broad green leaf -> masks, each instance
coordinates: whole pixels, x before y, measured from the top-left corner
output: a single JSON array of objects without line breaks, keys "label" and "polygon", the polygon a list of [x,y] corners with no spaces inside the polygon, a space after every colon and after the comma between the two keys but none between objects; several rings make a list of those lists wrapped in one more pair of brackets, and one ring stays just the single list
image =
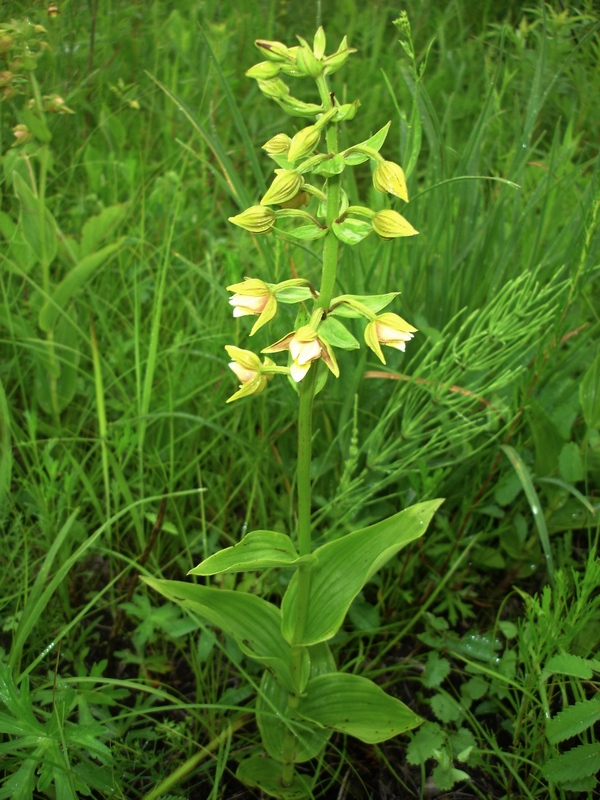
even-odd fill
[{"label": "broad green leaf", "polygon": [[334,347],[348,350],[357,349],[360,345],[356,338],[351,334],[341,322],[328,315],[319,325],[319,332],[323,337],[327,343]]},{"label": "broad green leaf", "polygon": [[100,214],[90,217],[84,224],[82,229],[81,244],[81,256],[84,257],[92,254],[96,249],[101,240],[115,228],[123,217],[125,210],[125,206],[121,204],[117,204],[103,209]]},{"label": "broad green leaf", "polygon": [[556,744],[574,736],[595,724],[600,718],[600,696],[596,696],[590,699],[578,702],[564,709],[546,723],[546,733],[548,740],[551,744]]},{"label": "broad green leaf", "polygon": [[[423,535],[431,518],[442,501],[434,500],[415,505],[383,521],[364,529],[359,530],[324,545],[313,553],[318,559],[311,571],[310,593],[304,634],[300,643],[309,645],[332,638],[341,626],[351,603],[371,576],[403,547]],[[292,642],[296,618],[298,573],[295,574],[287,590],[282,603],[283,624],[282,631],[286,640]]]},{"label": "broad green leaf", "polygon": [[562,448],[559,458],[559,471],[562,478],[567,482],[572,484],[583,480],[585,476],[583,461],[579,447],[575,442],[567,442]]},{"label": "broad green leaf", "polygon": [[342,243],[353,246],[360,242],[372,233],[373,229],[369,221],[348,218],[341,223],[333,222],[332,229],[335,235]]},{"label": "broad green leaf", "polygon": [[[374,135],[368,139],[355,146],[366,146],[374,150],[379,151],[384,143],[391,124],[391,120]],[[360,153],[349,153],[345,158],[346,164],[353,166],[363,163],[368,160],[368,156]]]},{"label": "broad green leaf", "polygon": [[23,109],[19,112],[23,122],[40,142],[45,143],[49,143],[52,138],[51,134],[43,117],[38,117],[35,113],[28,109]]},{"label": "broad green leaf", "polygon": [[[319,755],[333,732],[329,729],[325,729],[303,720],[299,722],[285,719],[290,694],[272,674],[265,670],[256,704],[257,714],[257,722],[265,748],[271,757],[278,761],[283,761],[282,749],[285,733],[291,726],[297,737],[295,758],[298,763],[309,760]],[[322,643],[309,649],[310,661],[310,677],[314,678],[321,674],[335,672],[336,666],[328,646]]]},{"label": "broad green leaf", "polygon": [[78,331],[73,319],[76,315],[74,309],[70,309],[69,313],[63,314],[54,329],[52,341],[48,342],[45,348],[38,348],[36,355],[36,392],[37,398],[45,412],[49,414],[53,413],[55,403],[57,412],[62,412],[71,402],[76,392],[78,371],[80,356]]},{"label": "broad green leaf", "polygon": [[142,578],[145,582],[168,599],[206,619],[234,637],[244,653],[274,671],[286,688],[293,691],[294,683],[290,670],[290,648],[281,635],[281,614],[276,606],[256,596],[247,593],[215,588],[177,581]]},{"label": "broad green leaf", "polygon": [[106,261],[117,253],[125,240],[125,236],[117,241],[90,255],[86,256],[75,266],[69,272],[54,291],[53,295],[42,308],[39,315],[39,327],[46,332],[51,330],[60,314],[64,311],[68,302],[79,287]]},{"label": "broad green leaf", "polygon": [[239,781],[252,788],[259,788],[268,795],[283,800],[301,800],[311,794],[309,782],[306,777],[295,774],[290,786],[284,788],[281,781],[283,766],[272,759],[259,756],[254,756],[241,762],[236,772],[236,776]]},{"label": "broad green leaf", "polygon": [[335,673],[322,675],[310,680],[300,700],[298,711],[300,716],[318,724],[353,736],[367,743],[381,742],[418,726],[423,721],[403,703],[385,692],[373,682],[361,676],[345,673]]},{"label": "broad green leaf", "polygon": [[328,229],[313,223],[305,225],[296,228],[284,230],[276,227],[274,231],[281,233],[290,238],[299,241],[312,241],[317,240],[327,235]]},{"label": "broad green leaf", "polygon": [[581,779],[594,774],[600,770],[600,747],[597,743],[579,745],[551,759],[543,765],[542,771],[547,780],[557,783]]},{"label": "broad green leaf", "polygon": [[188,574],[201,575],[212,575],[222,573],[232,573],[278,567],[287,567],[306,562],[306,557],[300,557],[295,548],[289,536],[271,531],[257,531],[247,534],[239,543],[234,546],[223,549],[206,559],[198,566],[189,571]]},{"label": "broad green leaf", "polygon": [[[19,266],[24,272],[28,272],[36,261],[36,256],[31,248],[24,239],[19,227],[5,212],[0,212],[0,232],[5,239],[9,246],[5,253],[7,259],[12,257],[17,261]],[[10,269],[8,259],[6,262],[8,268]]]},{"label": "broad green leaf", "polygon": [[378,313],[397,297],[400,292],[392,292],[390,293],[375,295],[342,295],[332,299],[332,305],[336,307],[329,314],[333,315],[352,318],[361,318],[363,315],[344,300],[356,301],[367,308],[374,313]]},{"label": "broad green leaf", "polygon": [[36,196],[30,187],[16,170],[13,173],[13,182],[16,193],[21,203],[21,225],[24,239],[31,248],[39,261],[48,265],[52,263],[57,253],[56,223],[52,215],[41,200]]},{"label": "broad green leaf", "polygon": [[536,401],[531,401],[529,417],[535,445],[535,472],[538,478],[552,474],[557,470],[559,458],[564,442],[556,426],[543,408]]},{"label": "broad green leaf", "polygon": [[580,387],[580,391],[579,395],[585,421],[589,428],[594,428],[600,426],[600,348],[598,348],[594,359],[583,378]]},{"label": "broad green leaf", "polygon": [[547,679],[551,674],[558,674],[571,676],[586,680],[590,680],[593,675],[593,666],[595,662],[573,654],[558,654],[550,658],[544,667],[541,678],[543,680]]}]

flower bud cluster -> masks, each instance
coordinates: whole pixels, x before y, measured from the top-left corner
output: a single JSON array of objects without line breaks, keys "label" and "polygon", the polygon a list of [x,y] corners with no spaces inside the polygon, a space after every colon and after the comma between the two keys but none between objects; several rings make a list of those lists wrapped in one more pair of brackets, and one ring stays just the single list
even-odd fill
[{"label": "flower bud cluster", "polygon": [[[262,147],[276,163],[275,176],[259,203],[230,218],[232,223],[254,234],[278,233],[300,241],[312,241],[327,235],[352,246],[373,233],[387,240],[417,235],[417,230],[399,213],[390,207],[375,211],[363,206],[350,206],[345,192],[339,187],[336,194],[337,217],[332,218],[330,197],[330,178],[340,175],[346,167],[370,161],[373,165],[373,187],[406,203],[409,199],[406,176],[400,165],[380,155],[390,123],[365,141],[340,152],[317,152],[329,127],[354,117],[360,101],[340,105],[326,88],[325,77],[340,68],[353,50],[344,39],[335,53],[325,56],[326,40],[324,30],[320,27],[311,46],[299,36],[297,45],[291,48],[277,41],[257,40],[256,45],[265,59],[247,71],[247,75],[256,80],[262,93],[272,98],[291,115],[310,118],[311,122],[291,136],[281,132],[269,139]],[[361,345],[338,319],[345,316],[365,319],[364,342],[384,364],[383,345],[403,352],[417,330],[397,314],[382,311],[398,293],[363,297],[347,295],[331,300],[327,308],[306,279],[293,279],[273,285],[252,277],[228,286],[234,317],[256,316],[250,336],[276,317],[279,303],[303,303],[312,299],[317,301],[309,322],[302,324],[262,350],[263,354],[288,353],[288,367],[278,367],[267,357],[262,363],[258,355],[238,348],[226,348],[233,360],[230,366],[242,384],[230,400],[262,392],[274,372],[287,373],[295,384],[302,381],[313,365],[321,360],[335,377],[340,375],[334,348],[353,349]],[[311,77],[317,82],[322,104],[305,102],[294,97],[285,81],[285,77]],[[300,226],[287,231],[277,226],[278,220],[296,220]],[[306,181],[309,172],[325,179],[322,189]],[[300,208],[310,203],[312,196],[317,200],[316,217]]]}]

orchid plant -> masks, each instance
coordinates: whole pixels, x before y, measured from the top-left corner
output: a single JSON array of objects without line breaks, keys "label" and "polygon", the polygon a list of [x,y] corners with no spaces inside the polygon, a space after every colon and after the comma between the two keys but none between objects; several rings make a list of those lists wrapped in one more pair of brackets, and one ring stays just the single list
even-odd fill
[{"label": "orchid plant", "polygon": [[[340,376],[335,350],[359,348],[359,342],[342,322],[344,318],[365,319],[364,342],[384,364],[382,345],[404,351],[417,329],[396,313],[383,310],[396,299],[398,292],[376,295],[335,294],[340,244],[355,245],[373,233],[386,240],[418,234],[401,213],[350,204],[342,182],[345,169],[372,161],[374,188],[408,203],[408,190],[402,167],[380,156],[390,122],[367,140],[341,150],[338,143],[338,125],[355,117],[360,101],[340,104],[330,90],[327,78],[342,66],[353,51],[345,37],[336,51],[327,57],[325,30],[318,28],[312,47],[301,37],[297,46],[260,40],[255,43],[265,59],[245,73],[256,80],[261,91],[291,115],[311,121],[292,137],[280,132],[262,147],[276,163],[275,178],[260,202],[229,220],[255,235],[281,234],[299,242],[322,240],[322,269],[318,290],[307,278],[294,278],[273,284],[253,277],[229,286],[234,317],[255,317],[250,336],[277,316],[279,303],[299,305],[295,329],[263,350],[265,357],[235,346],[225,347],[240,386],[227,402],[263,392],[274,375],[287,375],[298,390],[297,529],[289,535],[269,530],[250,531],[239,543],[211,555],[189,573],[198,577],[279,568],[292,574],[280,606],[249,592],[175,581],[146,579],[153,588],[234,637],[243,653],[265,667],[256,704],[256,717],[265,751],[242,760],[236,773],[239,780],[276,798],[301,798],[310,795],[315,779],[296,766],[320,756],[334,731],[350,734],[368,743],[378,743],[415,727],[422,721],[411,709],[370,680],[339,668],[328,643],[341,627],[352,602],[377,570],[409,543],[422,536],[441,500],[417,504],[380,522],[327,542],[314,549],[311,516],[312,409],[314,399],[330,373]],[[313,104],[295,98],[283,78],[314,78],[319,100]],[[286,353],[288,364],[277,364],[269,356]]]}]

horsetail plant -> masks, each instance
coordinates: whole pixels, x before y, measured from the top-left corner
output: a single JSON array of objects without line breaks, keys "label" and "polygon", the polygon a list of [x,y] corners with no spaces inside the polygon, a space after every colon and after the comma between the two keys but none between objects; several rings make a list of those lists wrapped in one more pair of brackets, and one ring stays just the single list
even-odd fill
[{"label": "horsetail plant", "polygon": [[[213,554],[189,572],[200,577],[280,568],[294,572],[279,606],[250,593],[176,581],[147,579],[149,585],[234,637],[244,654],[265,666],[255,712],[266,756],[255,755],[241,761],[236,776],[247,785],[284,800],[309,796],[315,782],[297,771],[296,765],[320,757],[333,731],[349,734],[369,743],[378,743],[420,725],[421,720],[411,709],[367,678],[338,669],[328,643],[340,628],[352,602],[376,571],[402,548],[423,535],[441,500],[419,503],[380,522],[312,549],[311,515],[312,410],[315,396],[330,374],[340,376],[335,349],[353,350],[361,346],[341,320],[345,318],[364,319],[364,343],[385,363],[382,345],[404,351],[417,329],[394,312],[383,311],[396,297],[398,292],[370,296],[335,293],[340,244],[355,245],[373,233],[384,239],[417,235],[417,230],[395,210],[350,205],[342,180],[346,168],[374,161],[373,187],[408,203],[408,192],[403,168],[379,155],[390,123],[366,140],[340,151],[337,125],[354,117],[360,102],[339,104],[328,84],[328,77],[342,66],[353,51],[344,39],[335,53],[325,56],[325,30],[318,28],[312,48],[300,36],[298,47],[261,39],[255,43],[266,59],[245,73],[256,80],[261,91],[291,115],[312,121],[292,137],[280,132],[263,146],[277,165],[274,179],[261,201],[229,220],[257,236],[278,233],[301,242],[322,240],[322,270],[318,291],[307,278],[296,278],[273,284],[251,277],[229,287],[234,317],[256,317],[250,336],[276,316],[279,303],[300,304],[295,329],[263,350],[264,357],[233,345],[225,347],[241,386],[227,402],[263,392],[274,375],[286,374],[298,390],[297,529],[292,536],[269,530],[251,531],[237,544]],[[315,79],[319,101],[311,104],[294,97],[282,77]],[[269,356],[287,353],[287,365],[277,365]]]}]

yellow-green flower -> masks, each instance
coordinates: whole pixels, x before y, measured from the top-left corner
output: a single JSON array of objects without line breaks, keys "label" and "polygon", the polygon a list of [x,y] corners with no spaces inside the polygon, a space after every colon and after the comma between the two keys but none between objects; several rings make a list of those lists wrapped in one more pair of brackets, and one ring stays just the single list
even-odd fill
[{"label": "yellow-green flower", "polygon": [[269,353],[289,350],[292,360],[289,371],[290,375],[295,382],[300,382],[308,372],[312,363],[322,357],[330,371],[339,378],[339,370],[335,356],[329,344],[319,336],[317,331],[311,325],[306,325],[287,335],[269,347],[265,348],[262,352]]},{"label": "yellow-green flower", "polygon": [[275,316],[277,309],[277,301],[274,293],[264,281],[257,279],[247,278],[242,282],[228,286],[227,290],[236,293],[228,300],[234,309],[233,313],[234,317],[239,317],[251,315],[259,315],[250,333],[252,335]]},{"label": "yellow-green flower", "polygon": [[385,209],[376,213],[372,220],[372,225],[375,232],[382,238],[387,239],[417,235],[418,233],[408,221],[396,211],[389,209]]},{"label": "yellow-green flower", "polygon": [[264,367],[274,366],[273,362],[267,357],[262,365],[260,359],[255,353],[233,346],[224,347],[232,360],[229,366],[240,381],[240,389],[227,399],[228,403],[246,396],[260,393],[265,389],[268,381],[273,376],[262,371]]},{"label": "yellow-green flower", "polygon": [[367,324],[364,335],[366,343],[384,364],[386,363],[381,347],[382,344],[405,352],[406,343],[412,339],[417,329],[408,323],[398,315],[387,311]]},{"label": "yellow-green flower", "polygon": [[403,169],[396,163],[389,161],[382,161],[377,166],[373,175],[373,185],[379,192],[389,193],[398,197],[408,203],[408,194],[406,180]]}]

